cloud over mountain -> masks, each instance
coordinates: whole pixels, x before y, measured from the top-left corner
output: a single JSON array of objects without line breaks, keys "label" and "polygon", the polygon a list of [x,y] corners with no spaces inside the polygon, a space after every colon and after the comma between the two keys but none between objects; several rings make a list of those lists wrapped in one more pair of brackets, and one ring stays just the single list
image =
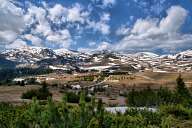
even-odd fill
[{"label": "cloud over mountain", "polygon": [[116,44],[115,44],[114,48],[116,48],[116,50],[143,50],[147,50],[158,49],[158,48],[166,50],[173,50],[173,51],[178,47],[183,47],[190,46],[192,41],[192,35],[190,34],[183,34],[179,31],[186,19],[188,12],[183,8],[179,6],[172,6],[171,8],[167,10],[167,15],[166,17],[162,19],[154,18],[138,19],[130,30],[130,32],[121,40]]},{"label": "cloud over mountain", "polygon": [[192,28],[190,27],[192,24],[192,11],[185,2],[180,3],[173,0],[156,0],[152,1],[144,0],[132,0],[128,1],[124,0],[90,0],[86,1],[82,0],[76,1],[64,1],[60,0],[56,1],[47,1],[43,0],[35,1],[5,0],[0,0],[0,50],[14,47],[25,46],[25,45],[34,46],[47,47],[55,49],[63,48],[72,49],[90,50],[107,49],[121,51],[148,51],[175,52],[181,50],[185,50],[192,47],[192,33],[191,35]]}]

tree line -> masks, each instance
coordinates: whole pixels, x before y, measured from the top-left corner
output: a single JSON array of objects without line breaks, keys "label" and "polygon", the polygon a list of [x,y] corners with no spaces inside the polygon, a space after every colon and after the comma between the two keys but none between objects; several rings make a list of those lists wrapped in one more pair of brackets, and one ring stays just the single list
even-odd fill
[{"label": "tree line", "polygon": [[17,77],[29,76],[34,75],[32,76],[46,74],[51,73],[54,71],[50,69],[43,68],[39,67],[41,68],[23,68],[7,69],[0,69],[0,84],[11,84],[12,80],[13,79]]},{"label": "tree line", "polygon": [[174,91],[172,91],[167,88],[161,88],[155,91],[153,90],[149,87],[146,89],[139,91],[135,91],[133,88],[127,95],[127,102],[129,106],[135,106],[140,107],[145,106],[152,107],[159,106],[163,104],[182,104],[186,106],[191,106],[192,100],[192,96],[190,91],[186,86],[180,74],[176,80],[176,84],[177,83],[176,87]]}]

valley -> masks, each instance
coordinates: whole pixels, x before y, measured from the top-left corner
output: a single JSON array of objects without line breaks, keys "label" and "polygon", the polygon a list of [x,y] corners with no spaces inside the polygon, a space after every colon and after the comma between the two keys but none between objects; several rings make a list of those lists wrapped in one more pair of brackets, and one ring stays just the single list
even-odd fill
[{"label": "valley", "polygon": [[[0,73],[1,82],[1,86],[0,101],[9,101],[15,103],[22,103],[26,101],[21,99],[21,95],[29,89],[38,89],[45,82],[53,96],[54,101],[60,101],[64,92],[70,92],[79,93],[82,89],[87,90],[89,95],[94,95],[98,98],[103,99],[104,103],[109,106],[113,105],[122,106],[126,105],[126,99],[124,96],[133,89],[138,90],[149,88],[156,90],[160,88],[167,88],[171,90],[175,90],[176,84],[176,78],[181,74],[187,87],[191,90],[192,84],[192,51],[189,50],[172,55],[158,55],[153,53],[145,52],[130,54],[121,53],[109,51],[97,51],[89,53],[86,53],[64,49],[54,50],[46,48],[36,47],[26,47],[22,48],[8,50],[1,52],[1,59],[5,60],[0,62],[5,64],[7,67],[2,67],[3,72]],[[19,86],[23,81],[24,87]],[[10,74],[6,74],[9,70]]]}]

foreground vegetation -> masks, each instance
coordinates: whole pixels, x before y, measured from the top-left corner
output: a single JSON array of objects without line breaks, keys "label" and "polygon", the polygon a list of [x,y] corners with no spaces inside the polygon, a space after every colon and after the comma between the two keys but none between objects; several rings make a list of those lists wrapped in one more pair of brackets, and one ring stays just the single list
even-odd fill
[{"label": "foreground vegetation", "polygon": [[0,127],[3,128],[172,128],[170,127],[190,128],[192,125],[192,109],[185,107],[181,104],[175,105],[166,105],[160,106],[158,110],[154,112],[146,110],[133,109],[129,109],[124,113],[110,113],[104,110],[104,105],[100,99],[97,103],[93,97],[90,103],[85,103],[85,97],[84,93],[81,93],[80,101],[78,105],[71,105],[67,104],[67,98],[68,97],[64,96],[62,102],[58,103],[54,103],[50,97],[45,104],[40,102],[34,98],[30,104],[26,104],[22,106],[13,106],[9,104],[1,103],[0,106]]},{"label": "foreground vegetation", "polygon": [[[128,93],[127,97],[128,101],[128,106],[130,106],[125,113],[110,113],[105,110],[105,106],[100,99],[97,100],[93,97],[87,102],[86,94],[83,90],[80,95],[75,95],[71,93],[66,93],[63,97],[62,102],[53,102],[45,85],[36,92],[29,98],[33,97],[32,102],[21,106],[14,106],[10,104],[4,103],[0,103],[0,128],[178,128],[192,128],[192,118],[191,97],[191,93],[186,87],[183,80],[180,75],[177,79],[177,86],[175,91],[171,91],[165,88],[162,88],[156,91],[152,90],[149,88],[138,92],[134,90]],[[157,111],[151,111],[147,108],[142,110],[136,107],[155,107]],[[47,98],[47,101],[40,101],[38,95],[42,95],[43,93],[48,95],[43,95],[43,99]],[[76,104],[67,103],[69,102],[75,103]],[[27,96],[31,93],[26,93]]]}]

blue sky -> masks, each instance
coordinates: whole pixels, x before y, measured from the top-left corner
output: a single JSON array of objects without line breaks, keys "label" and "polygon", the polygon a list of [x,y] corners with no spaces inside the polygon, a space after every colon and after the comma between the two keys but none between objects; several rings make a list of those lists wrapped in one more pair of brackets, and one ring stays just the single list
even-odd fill
[{"label": "blue sky", "polygon": [[55,49],[64,48],[78,50],[82,51],[101,50],[109,49],[110,50],[131,52],[144,51],[148,51],[158,53],[173,53],[192,48],[192,0],[29,0],[31,1],[23,0],[0,0],[0,48],[5,49],[28,46],[48,47]]}]

